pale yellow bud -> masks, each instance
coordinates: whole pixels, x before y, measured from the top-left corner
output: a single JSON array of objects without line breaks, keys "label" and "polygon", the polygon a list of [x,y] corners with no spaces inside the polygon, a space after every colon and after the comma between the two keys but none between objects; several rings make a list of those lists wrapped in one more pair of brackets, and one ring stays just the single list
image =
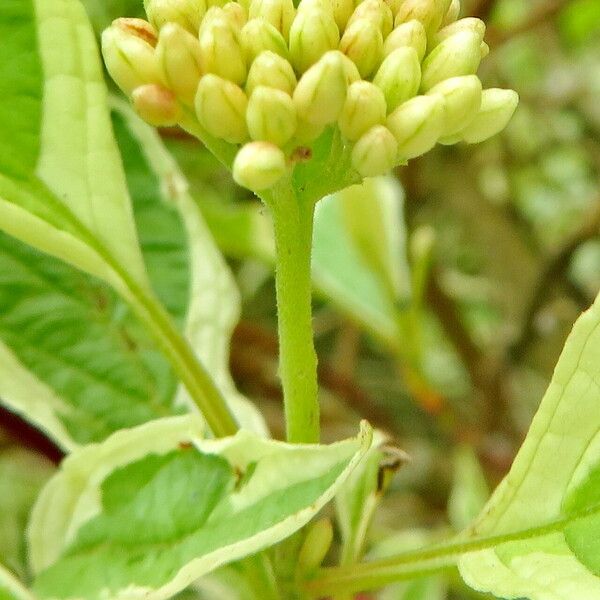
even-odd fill
[{"label": "pale yellow bud", "polygon": [[341,33],[345,28],[354,10],[354,4],[353,0],[334,0],[333,5],[333,10],[334,18],[339,29]]},{"label": "pale yellow bud", "polygon": [[342,54],[347,81],[348,85],[356,81],[361,80],[361,76],[355,64],[349,57],[344,54]]},{"label": "pale yellow bud", "polygon": [[386,124],[398,142],[398,156],[400,160],[408,160],[428,152],[436,143],[440,137],[443,130],[445,113],[444,100],[439,94],[429,96],[418,96],[406,102],[397,108],[388,118]]},{"label": "pale yellow bud", "polygon": [[382,0],[363,0],[356,8],[349,20],[347,24],[348,28],[354,22],[358,20],[370,20],[379,28],[382,33],[383,38],[387,37],[392,32],[394,18],[391,10],[387,4]]},{"label": "pale yellow bud", "polygon": [[161,30],[156,51],[164,83],[185,104],[192,105],[194,100],[198,83],[202,74],[200,45],[197,38],[177,24],[169,22]]},{"label": "pale yellow bud", "polygon": [[486,42],[482,42],[480,46],[481,59],[483,59],[489,55],[490,49],[489,45]]},{"label": "pale yellow bud", "polygon": [[157,84],[148,84],[134,89],[132,93],[132,101],[134,108],[140,117],[153,126],[171,126],[177,124],[181,114],[179,105],[175,96],[172,92]]},{"label": "pale yellow bud", "polygon": [[518,104],[519,99],[518,94],[514,91],[494,88],[483,91],[481,99],[481,105],[478,113],[468,126],[461,133],[462,139],[468,143],[478,143],[484,141],[502,131],[506,126],[512,117]]},{"label": "pale yellow bud", "polygon": [[372,177],[385,174],[391,170],[395,165],[397,161],[398,149],[398,144],[393,134],[384,126],[380,125],[376,125],[364,134],[356,143],[352,151],[351,159],[354,168],[362,177]]},{"label": "pale yellow bud", "polygon": [[412,20],[397,26],[385,40],[383,48],[383,53],[385,57],[396,49],[403,47],[410,47],[414,48],[418,55],[419,61],[422,61],[425,55],[427,47],[427,36],[424,28],[421,22],[416,20]]},{"label": "pale yellow bud", "polygon": [[249,18],[263,18],[281,32],[285,40],[288,40],[290,28],[296,14],[296,10],[292,0],[252,0],[250,4],[249,13]]},{"label": "pale yellow bud", "polygon": [[128,95],[136,88],[149,83],[156,83],[160,81],[158,63],[154,46],[156,39],[154,31],[147,22],[137,19],[117,19],[102,35],[102,51],[107,70],[117,85]]},{"label": "pale yellow bud", "polygon": [[333,0],[302,0],[298,5],[298,12],[309,12],[313,10],[317,10],[322,11],[333,14]]},{"label": "pale yellow bud", "polygon": [[168,23],[175,23],[197,36],[201,21],[207,9],[206,0],[145,0],[144,3],[147,16],[151,23],[159,30]]},{"label": "pale yellow bud", "polygon": [[254,60],[250,68],[246,84],[246,92],[249,97],[258,86],[265,86],[281,90],[291,96],[297,84],[296,76],[290,63],[282,57],[270,51],[264,51]]},{"label": "pale yellow bud", "polygon": [[248,19],[248,14],[246,9],[242,5],[237,2],[227,2],[222,8],[224,14],[227,19],[234,25],[236,29],[241,30],[246,23]]},{"label": "pale yellow bud", "polygon": [[202,60],[203,72],[212,73],[241,85],[246,80],[246,65],[240,44],[239,33],[228,20],[216,18],[205,27],[203,26],[199,38]]},{"label": "pale yellow bud", "polygon": [[421,71],[420,62],[416,51],[411,47],[397,48],[384,59],[372,82],[383,91],[386,100],[388,112],[392,112],[396,107],[417,94],[421,80]]},{"label": "pale yellow bud", "polygon": [[333,529],[330,519],[324,518],[309,524],[305,538],[298,557],[298,567],[301,573],[310,573],[319,567],[325,558],[333,540]]},{"label": "pale yellow bud", "polygon": [[433,87],[428,94],[430,95],[439,94],[445,99],[445,112],[444,127],[442,133],[443,137],[451,136],[463,130],[477,115],[481,105],[482,87],[480,80],[475,74],[446,80]]},{"label": "pale yellow bud", "polygon": [[342,37],[339,48],[345,55],[349,57],[356,66],[362,78],[368,78],[376,69],[379,65],[383,55],[383,37],[378,26],[369,20],[357,20],[348,26]]},{"label": "pale yellow bud", "polygon": [[395,27],[411,20],[419,20],[423,25],[429,39],[438,30],[443,18],[447,11],[451,0],[404,0],[397,12],[395,22]]},{"label": "pale yellow bud", "polygon": [[248,138],[246,123],[247,98],[241,88],[230,81],[213,74],[209,74],[202,77],[199,84],[195,100],[195,109],[198,120],[207,132],[215,137],[223,139],[231,143],[239,143]]},{"label": "pale yellow bud", "polygon": [[254,59],[260,54],[266,50],[279,55],[286,59],[289,57],[288,49],[282,34],[271,24],[261,18],[249,20],[242,30],[240,36],[243,50],[247,63],[251,64]]},{"label": "pale yellow bud", "polygon": [[459,18],[461,7],[460,0],[452,0],[447,12],[442,21],[442,27],[449,25],[454,22]]},{"label": "pale yellow bud", "polygon": [[248,143],[238,152],[233,164],[232,172],[234,180],[240,185],[256,192],[270,188],[286,173],[286,163],[285,156],[281,149],[268,142],[256,141]]},{"label": "pale yellow bud", "polygon": [[481,61],[480,39],[478,34],[470,31],[461,31],[442,41],[426,58],[422,66],[422,77],[421,90],[427,91],[440,82],[453,77],[475,74]]},{"label": "pale yellow bud", "polygon": [[387,111],[385,99],[382,90],[372,83],[362,80],[353,83],[349,86],[345,103],[341,114],[338,120],[338,126],[343,136],[349,140],[354,141],[361,137],[365,132],[374,126],[385,122]]},{"label": "pale yellow bud", "polygon": [[465,31],[475,33],[479,37],[479,41],[482,42],[486,32],[486,24],[479,18],[470,17],[468,18],[464,18],[454,22],[439,30],[435,36],[434,40],[436,45],[456,34]]},{"label": "pale yellow bud", "polygon": [[302,73],[315,63],[328,51],[337,48],[339,41],[339,31],[331,12],[314,8],[299,10],[291,26],[289,37],[289,45],[292,64],[298,73]]},{"label": "pale yellow bud", "polygon": [[347,77],[343,57],[339,51],[329,51],[318,62],[307,70],[299,81],[293,96],[299,118],[312,125],[323,126],[336,121],[342,110],[347,92]]},{"label": "pale yellow bud", "polygon": [[385,0],[387,5],[389,6],[392,13],[394,17],[395,18],[399,10],[401,5],[403,4],[404,0]]},{"label": "pale yellow bud", "polygon": [[257,140],[268,141],[280,147],[284,146],[295,134],[297,126],[296,108],[291,97],[283,91],[263,86],[256,87],[249,99],[246,115],[248,130],[252,139]]}]

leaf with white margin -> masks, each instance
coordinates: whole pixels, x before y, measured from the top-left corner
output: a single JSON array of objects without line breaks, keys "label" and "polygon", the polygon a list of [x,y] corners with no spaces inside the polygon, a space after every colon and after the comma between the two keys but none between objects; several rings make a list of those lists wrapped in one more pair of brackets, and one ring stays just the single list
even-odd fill
[{"label": "leaf with white margin", "polygon": [[168,598],[211,571],[277,543],[305,525],[333,496],[370,447],[372,433],[365,423],[358,437],[329,445],[293,445],[264,439],[246,431],[218,440],[200,440],[202,426],[193,417],[174,417],[144,424],[138,428],[117,432],[101,444],[87,446],[71,454],[63,463],[61,470],[45,487],[33,511],[29,532],[31,563],[37,575],[32,589],[42,598],[128,599],[141,598],[152,600]]},{"label": "leaf with white margin", "polygon": [[474,538],[484,538],[477,543],[482,550],[465,554],[458,562],[463,579],[473,588],[511,599],[527,597],[532,600],[597,600],[600,596],[600,487],[598,477],[600,462],[600,298],[576,323],[567,341],[551,382],[524,443],[508,475],[499,486],[479,518],[467,533]]},{"label": "leaf with white margin", "polygon": [[0,563],[0,600],[37,600],[13,574]]},{"label": "leaf with white margin", "polygon": [[[240,425],[263,436],[268,436],[267,426],[261,414],[253,404],[237,391],[229,370],[229,349],[231,336],[240,316],[240,296],[231,272],[215,243],[196,203],[189,193],[189,185],[174,159],[165,147],[157,132],[138,117],[125,102],[113,99],[113,106],[136,141],[148,164],[161,182],[161,192],[165,202],[176,207],[180,214],[188,239],[190,271],[189,301],[185,326],[185,334],[201,362],[210,373]],[[190,404],[185,388],[181,387],[179,403]]]},{"label": "leaf with white margin", "polygon": [[109,282],[126,295],[130,295],[132,286],[148,291],[149,287],[139,247],[127,188],[111,126],[104,82],[94,35],[82,5],[78,0],[4,0],[0,5],[0,36],[4,43],[0,59],[0,125],[5,135],[0,138],[0,228],[15,237]]}]

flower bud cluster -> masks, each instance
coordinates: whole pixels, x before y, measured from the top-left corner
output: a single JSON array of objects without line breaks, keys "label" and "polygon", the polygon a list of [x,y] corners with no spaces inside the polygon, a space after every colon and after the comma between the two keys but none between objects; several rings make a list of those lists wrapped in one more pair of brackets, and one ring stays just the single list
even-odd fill
[{"label": "flower bud cluster", "polygon": [[301,0],[297,7],[292,0],[145,0],[147,20],[118,18],[103,34],[103,52],[108,72],[130,98],[139,114],[152,125],[174,125],[191,113],[208,134],[240,147],[233,167],[235,180],[256,192],[271,187],[293,166],[297,148],[312,144],[326,128],[337,127],[351,156],[352,166],[361,176],[375,176],[426,152],[436,144],[477,143],[504,129],[519,102],[515,91],[495,89],[483,90],[476,72],[489,47],[484,43],[485,25],[479,18],[459,18],[460,0]]}]

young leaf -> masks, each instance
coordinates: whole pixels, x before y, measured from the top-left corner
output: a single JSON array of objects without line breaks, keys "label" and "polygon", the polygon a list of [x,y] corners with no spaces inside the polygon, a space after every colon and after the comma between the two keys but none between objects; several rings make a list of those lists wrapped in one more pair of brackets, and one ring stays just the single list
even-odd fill
[{"label": "young leaf", "polygon": [[336,491],[370,446],[371,430],[365,425],[358,437],[329,446],[293,445],[265,440],[246,431],[217,441],[200,440],[201,426],[193,417],[177,417],[148,423],[135,429],[118,432],[101,444],[88,446],[71,454],[43,491],[35,507],[29,529],[32,565],[37,574],[33,590],[43,598],[168,598],[208,572],[277,543],[307,523],[334,495]]},{"label": "young leaf", "polygon": [[459,563],[461,573],[469,585],[481,591],[487,591],[506,598],[528,598],[532,600],[592,600],[600,596],[600,499],[598,474],[600,470],[600,423],[598,407],[600,396],[600,298],[592,308],[578,320],[566,344],[550,385],[525,441],[508,475],[496,491],[469,533],[474,536],[488,538],[489,542],[482,541],[483,550],[464,555]]}]

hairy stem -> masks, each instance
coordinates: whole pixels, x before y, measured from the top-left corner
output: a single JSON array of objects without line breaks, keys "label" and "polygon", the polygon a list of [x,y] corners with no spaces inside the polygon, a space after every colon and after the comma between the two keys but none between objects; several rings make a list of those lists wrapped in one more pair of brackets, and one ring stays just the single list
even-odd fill
[{"label": "hairy stem", "polygon": [[263,199],[270,209],[273,217],[276,245],[276,282],[278,313],[280,362],[279,372],[283,387],[287,434],[287,441],[295,443],[317,443],[320,437],[317,369],[317,359],[313,341],[312,312],[311,258],[314,206],[313,202],[297,198],[289,180],[285,180],[270,191]]}]

